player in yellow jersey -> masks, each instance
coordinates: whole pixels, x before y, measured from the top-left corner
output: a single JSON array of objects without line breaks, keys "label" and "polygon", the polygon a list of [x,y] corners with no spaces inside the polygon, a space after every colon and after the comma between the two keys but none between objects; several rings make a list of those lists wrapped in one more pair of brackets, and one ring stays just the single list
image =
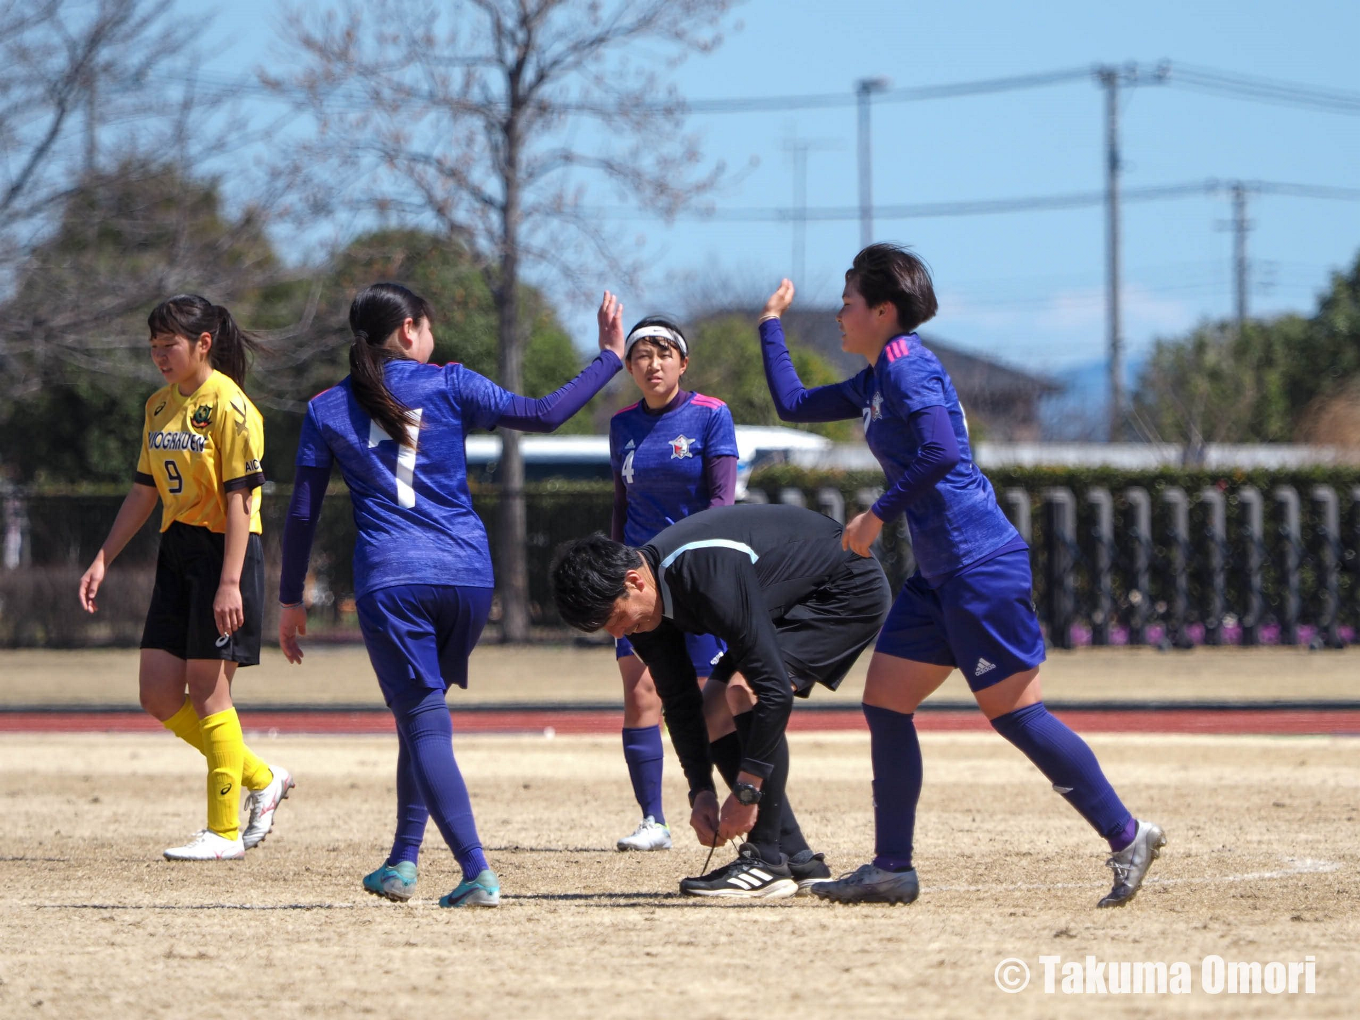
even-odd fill
[{"label": "player in yellow jersey", "polygon": [[[267,765],[246,748],[229,686],[237,666],[258,664],[263,614],[263,574],[259,488],[262,483],[263,427],[261,415],[241,389],[255,341],[240,329],[225,308],[188,293],[161,302],[149,315],[151,356],[167,384],[147,401],[141,449],[133,484],[104,544],[80,582],[80,599],[87,612],[96,612],[96,596],[107,568],[162,502],[161,540],[154,589],[141,644],[139,681],[141,705],[168,729],[203,753],[207,760],[208,825],[185,844],[163,852],[171,860],[239,859],[269,833],[277,806],[295,784],[287,770]],[[249,823],[242,832],[239,821],[242,786],[251,791]]]}]

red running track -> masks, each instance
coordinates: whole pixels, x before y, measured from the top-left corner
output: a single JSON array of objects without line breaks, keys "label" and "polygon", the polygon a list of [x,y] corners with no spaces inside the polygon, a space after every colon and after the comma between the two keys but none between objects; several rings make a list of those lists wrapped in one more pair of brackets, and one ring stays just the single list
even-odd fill
[{"label": "red running track", "polygon": [[[1360,711],[1349,709],[1096,710],[1072,710],[1055,712],[1078,732],[1306,735],[1360,735]],[[527,709],[488,711],[451,711],[455,732],[515,734],[544,733],[549,727],[557,734],[618,734],[622,712]],[[247,732],[275,731],[279,734],[383,734],[394,732],[392,717],[385,711],[288,711],[250,710],[242,718]],[[0,712],[0,732],[22,733],[159,732],[163,727],[142,712],[58,712]],[[789,729],[801,732],[857,731],[867,729],[860,712],[807,709],[794,710]],[[917,726],[924,731],[987,731],[990,726],[977,711],[929,711],[916,714]]]}]

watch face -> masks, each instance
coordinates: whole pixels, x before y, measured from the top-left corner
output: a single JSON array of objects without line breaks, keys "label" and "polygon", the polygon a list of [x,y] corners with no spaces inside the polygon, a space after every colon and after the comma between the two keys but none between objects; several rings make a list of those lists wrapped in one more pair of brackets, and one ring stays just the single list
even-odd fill
[{"label": "watch face", "polygon": [[760,798],[760,791],[753,786],[743,785],[738,787],[736,794],[737,800],[744,805],[749,805],[757,803]]}]

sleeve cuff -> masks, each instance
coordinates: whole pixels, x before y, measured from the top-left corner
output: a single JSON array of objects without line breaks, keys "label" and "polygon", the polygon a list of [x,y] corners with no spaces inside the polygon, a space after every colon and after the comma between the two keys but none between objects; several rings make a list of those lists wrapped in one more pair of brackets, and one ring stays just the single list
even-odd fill
[{"label": "sleeve cuff", "polygon": [[740,764],[740,770],[752,775],[765,779],[769,777],[773,770],[774,765],[747,758],[743,758]]},{"label": "sleeve cuff", "polygon": [[134,473],[133,480],[134,484],[138,484],[150,487],[155,488],[155,480],[151,475],[138,471]]},{"label": "sleeve cuff", "polygon": [[223,486],[224,492],[229,492],[248,489],[253,489],[262,485],[266,480],[263,472],[257,472],[224,482]]}]

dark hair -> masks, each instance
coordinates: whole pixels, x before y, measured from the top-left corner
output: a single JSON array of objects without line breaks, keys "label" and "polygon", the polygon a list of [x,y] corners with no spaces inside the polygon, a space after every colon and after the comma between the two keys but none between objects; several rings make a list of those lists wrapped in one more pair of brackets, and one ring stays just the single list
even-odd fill
[{"label": "dark hair", "polygon": [[[688,348],[688,339],[676,320],[669,316],[657,314],[645,317],[636,322],[625,335],[629,335],[636,330],[645,326],[660,326],[668,329],[680,335],[686,342],[686,348]],[[670,349],[674,346],[668,339],[650,337],[642,340],[637,343],[650,343],[662,350]],[[688,358],[687,353],[676,350],[678,356]],[[627,355],[631,357],[631,349]]]},{"label": "dark hair", "polygon": [[147,319],[151,337],[177,335],[192,342],[205,332],[213,337],[208,359],[211,366],[232,378],[239,386],[243,386],[250,363],[250,354],[264,349],[256,338],[239,327],[227,309],[197,294],[179,294],[163,301],[152,310]]},{"label": "dark hair", "polygon": [[597,532],[586,537],[565,543],[556,550],[550,568],[553,595],[561,619],[570,626],[586,632],[598,631],[605,625],[613,611],[617,600],[626,595],[624,582],[627,571],[639,569],[643,561],[638,551]]},{"label": "dark hair", "polygon": [[865,299],[867,305],[874,308],[888,301],[896,307],[900,329],[906,333],[912,332],[936,315],[938,307],[929,268],[924,261],[905,247],[887,243],[876,243],[862,249],[855,257],[844,277]]},{"label": "dark hair", "polygon": [[352,390],[359,405],[384,432],[402,446],[415,446],[407,428],[419,422],[410,409],[390,392],[385,383],[382,364],[401,355],[396,350],[387,346],[386,341],[408,318],[418,322],[432,317],[428,302],[405,287],[394,283],[383,282],[371,285],[358,293],[351,304],[349,322],[353,337],[349,358]]}]

